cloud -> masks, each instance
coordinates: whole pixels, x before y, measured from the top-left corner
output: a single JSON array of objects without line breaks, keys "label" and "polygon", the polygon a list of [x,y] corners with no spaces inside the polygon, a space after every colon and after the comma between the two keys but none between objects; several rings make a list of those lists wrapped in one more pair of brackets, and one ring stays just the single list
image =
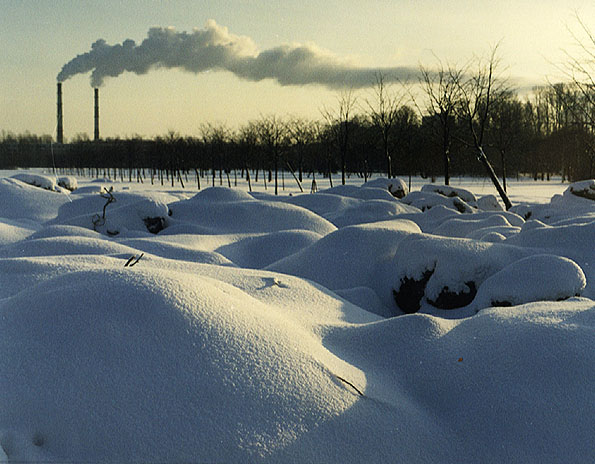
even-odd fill
[{"label": "cloud", "polygon": [[310,44],[283,45],[259,52],[251,38],[230,33],[227,28],[219,25],[213,20],[208,20],[205,29],[195,29],[190,33],[177,31],[173,28],[156,27],[149,29],[147,37],[138,45],[131,39],[126,40],[121,44],[109,45],[102,38],[93,43],[90,51],[77,56],[64,65],[57,77],[58,82],[62,82],[75,75],[91,72],[91,86],[100,87],[107,77],[116,77],[125,72],[131,72],[141,75],[157,68],[175,68],[198,74],[210,70],[231,72],[243,79],[254,81],[272,79],[284,86],[321,85],[330,88],[359,88],[373,85],[377,74],[382,73],[386,82],[417,80],[418,72],[416,68],[402,67],[372,68],[359,66]]}]

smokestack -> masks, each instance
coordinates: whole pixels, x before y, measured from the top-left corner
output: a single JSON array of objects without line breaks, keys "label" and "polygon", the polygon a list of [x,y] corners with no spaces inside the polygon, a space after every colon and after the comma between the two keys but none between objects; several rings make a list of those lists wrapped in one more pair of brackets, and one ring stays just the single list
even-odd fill
[{"label": "smokestack", "polygon": [[94,99],[95,103],[94,110],[94,141],[99,141],[99,89],[95,87],[94,92]]},{"label": "smokestack", "polygon": [[62,145],[63,141],[63,118],[62,95],[62,83],[58,82],[57,85],[57,133],[56,142]]}]

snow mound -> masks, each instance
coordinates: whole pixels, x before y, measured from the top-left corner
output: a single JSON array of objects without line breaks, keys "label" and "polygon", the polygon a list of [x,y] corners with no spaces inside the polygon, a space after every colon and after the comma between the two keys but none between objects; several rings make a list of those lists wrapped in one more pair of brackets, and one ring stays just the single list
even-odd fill
[{"label": "snow mound", "polygon": [[[367,381],[366,395],[407,412],[409,404],[429,412],[436,422],[430,439],[413,433],[414,440],[408,443],[395,443],[416,429],[415,424],[409,424],[397,434],[390,425],[391,418],[375,418],[373,430],[383,444],[372,454],[376,462],[491,462],[586,462],[593,456],[592,431],[595,426],[595,405],[589,399],[595,387],[593,337],[595,326],[595,305],[588,299],[573,299],[562,302],[544,302],[506,308],[487,309],[470,318],[452,321],[421,314],[410,315],[368,324],[337,328],[326,336],[324,342],[333,352],[340,352],[346,361],[365,370]],[[401,424],[408,414],[396,414],[392,424]],[[344,451],[355,456],[359,452],[353,447]],[[409,454],[417,444],[417,454]]]},{"label": "snow mound", "polygon": [[221,203],[225,203],[243,201],[253,201],[254,197],[247,192],[241,190],[222,187],[209,187],[197,193],[193,198],[194,201]]},{"label": "snow mound", "polygon": [[460,213],[474,213],[475,209],[458,196],[449,197],[430,190],[424,191],[417,191],[409,193],[408,195],[401,199],[402,202],[409,205],[414,206],[422,211],[428,210],[439,205],[459,212]]},{"label": "snow mound", "polygon": [[391,178],[391,179],[380,177],[369,181],[362,185],[362,187],[367,188],[373,187],[376,188],[383,188],[389,191],[394,197],[399,199],[404,197],[409,193],[409,189],[406,183],[403,179],[399,178]]},{"label": "snow mound", "polygon": [[214,265],[233,266],[234,264],[224,256],[213,251],[201,250],[179,244],[170,243],[160,240],[153,240],[150,238],[144,238],[126,238],[114,240],[118,243],[155,256],[175,260]]},{"label": "snow mound", "polygon": [[553,255],[533,255],[519,260],[507,266],[484,281],[481,285],[473,304],[476,308],[482,308],[490,306],[512,306],[537,301],[557,301],[580,295],[586,286],[586,278],[581,268],[571,260]]},{"label": "snow mound", "polygon": [[0,246],[18,242],[32,235],[39,227],[34,225],[13,220],[0,218]]},{"label": "snow mound", "polygon": [[[340,416],[357,401],[359,395],[337,377],[349,379],[364,388],[366,382],[361,372],[332,355],[322,346],[321,341],[282,314],[226,284],[203,276],[125,269],[74,272],[53,279],[0,302],[1,430],[19,436],[25,431],[30,437],[27,448],[16,443],[9,449],[11,461],[39,459],[35,452],[41,450],[45,460],[95,461],[204,461],[243,462],[264,458],[292,444],[324,422]],[[310,439],[317,447],[311,452],[325,456],[325,441]]]},{"label": "snow mound", "polygon": [[477,200],[474,194],[469,191],[465,189],[452,187],[453,186],[430,184],[426,184],[421,187],[421,192],[430,192],[437,193],[443,196],[450,198],[458,197],[466,203],[471,205],[475,205]]},{"label": "snow mound", "polygon": [[93,184],[83,186],[79,186],[73,193],[73,195],[101,194],[113,187],[113,185],[104,184],[96,183],[91,183]]},{"label": "snow mound", "polygon": [[[413,214],[421,212],[416,208],[396,201],[391,196],[389,200],[372,198],[365,200],[357,197],[363,195],[354,193],[354,189],[340,189],[336,187],[335,189],[323,191],[327,193],[305,194],[289,197],[277,200],[303,207],[325,218],[339,228],[351,225],[388,220],[402,214]],[[345,196],[339,193],[346,191],[352,196]],[[373,188],[373,197],[377,194],[377,188]]]},{"label": "snow mound", "polygon": [[337,228],[326,220],[306,209],[285,203],[262,200],[256,200],[249,195],[243,201],[228,201],[224,200],[212,201],[213,196],[220,199],[235,195],[235,191],[230,189],[217,189],[211,193],[208,188],[189,199],[171,203],[169,207],[172,213],[171,218],[171,224],[190,223],[198,225],[205,230],[211,230],[211,233],[260,233],[300,229],[324,235],[333,231]]},{"label": "snow mound", "polygon": [[406,313],[417,312],[427,303],[438,309],[454,309],[469,305],[475,297],[479,286],[489,277],[513,262],[534,253],[523,248],[496,243],[492,243],[466,239],[440,237],[428,235],[413,235],[400,242],[393,261],[388,266],[386,271],[393,279],[394,299],[399,308]]},{"label": "snow mound", "polygon": [[11,177],[27,184],[44,189],[50,191],[63,193],[67,190],[57,184],[55,176],[54,178],[40,174],[26,173],[20,173],[15,175]]},{"label": "snow mound", "polygon": [[496,238],[499,242],[501,237],[503,240],[520,232],[521,228],[512,226],[500,225],[502,226],[489,226],[477,229],[468,233],[465,237],[484,241],[492,241]]},{"label": "snow mound", "polygon": [[[504,215],[494,213],[486,217],[474,219],[476,215],[465,215],[445,221],[441,225],[434,229],[433,234],[437,235],[463,238],[472,234],[481,235],[481,231],[494,227],[504,230],[512,227]],[[521,228],[513,228],[518,232]]]},{"label": "snow mound", "polygon": [[[88,180],[71,194],[57,194],[12,178],[0,180],[0,462],[346,462],[536,462],[593,462],[595,325],[595,202],[568,192],[554,196],[548,204],[519,205],[515,213],[471,208],[473,200],[457,189],[472,214],[461,214],[454,202],[464,202],[453,190],[414,192],[407,196],[429,199],[424,212],[392,197],[386,179],[376,179],[367,186],[342,186],[312,195],[278,196],[220,188],[206,189],[196,194],[157,185]],[[151,234],[144,219],[155,214],[164,230]],[[105,210],[105,224],[92,223]],[[112,202],[104,187],[113,185]]]},{"label": "snow mound", "polygon": [[78,183],[77,179],[73,176],[62,176],[57,178],[57,185],[71,192],[76,190],[78,187]]},{"label": "snow mound", "polygon": [[[346,227],[327,235],[312,245],[290,256],[270,265],[266,269],[306,278],[318,283],[331,290],[338,290],[356,287],[369,287],[375,291],[380,299],[389,308],[394,307],[390,297],[391,281],[381,270],[384,262],[392,259],[400,242],[409,235],[422,232],[414,222],[403,220],[394,220]],[[364,305],[364,309],[375,311]]]},{"label": "snow mound", "polygon": [[477,208],[482,211],[504,211],[504,209],[500,203],[495,195],[488,195],[480,197],[477,201]]},{"label": "snow mound", "polygon": [[542,253],[554,254],[568,258],[576,262],[584,272],[590,285],[583,294],[591,298],[595,297],[595,289],[592,284],[595,280],[595,261],[594,257],[595,229],[595,219],[590,222],[555,226],[546,226],[536,221],[528,228],[523,228],[519,234],[508,238],[503,243],[535,250]]},{"label": "snow mound", "polygon": [[0,196],[1,200],[0,209],[0,217],[7,219],[29,220],[41,223],[55,218],[60,207],[70,201],[68,195],[61,194],[51,191],[38,188],[15,178],[2,178],[0,181]]},{"label": "snow mound", "polygon": [[591,197],[595,188],[595,180],[588,180],[575,183],[570,185],[562,195],[554,195],[548,204],[528,204],[524,203],[514,206],[510,210],[522,216],[526,219],[534,219],[539,220],[549,225],[560,225],[572,223],[583,223],[595,221],[595,203]]},{"label": "snow mound", "polygon": [[250,236],[233,242],[227,245],[217,248],[217,252],[224,256],[240,267],[257,269],[261,269],[271,264],[295,253],[317,242],[322,237],[318,234],[310,231],[292,230],[275,232],[263,235]]},{"label": "snow mound", "polygon": [[73,237],[81,237],[98,239],[102,239],[106,238],[98,232],[82,227],[66,225],[47,225],[34,233],[28,238],[33,239],[38,239],[54,237],[64,237],[68,236]]},{"label": "snow mound", "polygon": [[576,196],[590,200],[595,200],[595,179],[589,179],[571,184],[564,193],[563,195],[571,194]]},{"label": "snow mound", "polygon": [[321,216],[334,213],[356,205],[360,204],[361,200],[354,198],[338,195],[319,192],[315,194],[302,194],[289,197],[282,197],[277,201],[282,201],[305,208]]},{"label": "snow mound", "polygon": [[161,195],[157,194],[143,195],[125,192],[113,192],[113,190],[105,191],[98,195],[84,195],[67,204],[60,208],[57,218],[51,224],[64,224],[88,228],[112,236],[131,231],[147,233],[151,232],[156,233],[166,227],[169,210],[167,202],[172,198],[168,195]]},{"label": "snow mound", "polygon": [[362,187],[358,187],[350,185],[340,185],[338,186],[320,191],[320,193],[336,195],[359,199],[362,200],[384,200],[395,201],[394,196],[385,188],[370,187],[366,186]]},{"label": "snow mound", "polygon": [[384,221],[394,219],[399,215],[409,213],[415,213],[419,212],[416,208],[398,202],[382,200],[360,200],[357,204],[326,214],[323,216],[339,228],[345,227],[351,225]]},{"label": "snow mound", "polygon": [[102,254],[111,255],[128,255],[135,254],[137,250],[106,239],[102,240],[95,237],[69,236],[52,236],[52,237],[33,239],[27,239],[23,241],[7,245],[4,247],[0,248],[0,257],[6,258],[28,256],[49,256],[86,255]]},{"label": "snow mound", "polygon": [[455,210],[442,205],[438,205],[428,209],[427,209],[421,214],[421,210],[418,209],[418,212],[412,213],[404,213],[399,215],[397,219],[403,219],[410,220],[416,223],[424,233],[431,233],[445,221],[454,218],[462,217],[462,214]]}]

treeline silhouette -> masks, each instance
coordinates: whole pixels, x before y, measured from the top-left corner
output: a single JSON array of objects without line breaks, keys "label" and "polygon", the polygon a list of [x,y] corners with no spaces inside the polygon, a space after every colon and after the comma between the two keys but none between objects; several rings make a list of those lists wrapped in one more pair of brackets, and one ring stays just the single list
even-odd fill
[{"label": "treeline silhouette", "polygon": [[[389,92],[379,77],[373,96],[361,102],[350,92],[341,93],[336,108],[323,110],[321,121],[271,115],[261,117],[233,130],[222,124],[203,124],[199,129],[200,136],[183,136],[173,131],[151,139],[132,137],[90,141],[86,134],[78,134],[67,144],[54,144],[50,135],[0,133],[0,169],[37,167],[54,168],[60,172],[94,176],[110,176],[132,181],[185,183],[188,173],[196,174],[199,182],[208,175],[209,183],[229,185],[240,175],[257,181],[259,176],[276,185],[277,173],[290,171],[300,181],[341,172],[343,177],[356,176],[366,179],[373,173],[404,177],[418,175],[434,180],[440,176],[463,175],[476,176],[485,174],[471,139],[474,122],[455,109],[448,113],[438,106],[421,108],[412,100]],[[584,105],[584,96],[572,83],[535,88],[530,98],[522,99],[514,92],[504,91],[492,97],[489,113],[483,122],[483,149],[499,177],[506,178],[529,174],[537,180],[560,174],[564,180],[574,181],[594,177],[595,149],[595,134],[585,115],[585,110],[595,114],[593,107]]]}]

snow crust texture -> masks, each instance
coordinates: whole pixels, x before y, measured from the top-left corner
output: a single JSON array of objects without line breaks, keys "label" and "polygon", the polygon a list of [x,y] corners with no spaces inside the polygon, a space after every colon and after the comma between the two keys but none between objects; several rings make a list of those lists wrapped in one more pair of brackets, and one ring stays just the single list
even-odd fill
[{"label": "snow crust texture", "polygon": [[82,179],[21,172],[0,182],[0,462],[441,462],[594,462],[595,414],[595,202],[590,196],[595,180],[572,184],[548,203],[517,202],[511,211],[504,211],[495,196],[477,196],[465,188],[432,185],[410,192],[403,179],[376,179],[364,185],[342,185],[318,193],[277,197],[238,189],[209,188],[196,193]]}]

